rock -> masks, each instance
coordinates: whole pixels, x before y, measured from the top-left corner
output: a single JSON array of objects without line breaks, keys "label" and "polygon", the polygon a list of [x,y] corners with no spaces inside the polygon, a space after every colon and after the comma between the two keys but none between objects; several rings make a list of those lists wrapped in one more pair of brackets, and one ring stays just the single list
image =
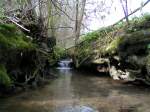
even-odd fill
[{"label": "rock", "polygon": [[128,70],[125,71],[127,72],[120,71],[122,70],[117,70],[115,66],[111,66],[109,70],[110,76],[115,80],[122,80],[129,81],[133,81],[137,78],[136,77],[135,78],[136,74],[140,73],[140,71],[132,71],[132,73],[130,69],[130,71]]},{"label": "rock", "polygon": [[120,80],[119,76],[122,74],[118,73],[118,72],[115,66],[111,66],[109,70],[109,73],[111,77],[115,80]]}]

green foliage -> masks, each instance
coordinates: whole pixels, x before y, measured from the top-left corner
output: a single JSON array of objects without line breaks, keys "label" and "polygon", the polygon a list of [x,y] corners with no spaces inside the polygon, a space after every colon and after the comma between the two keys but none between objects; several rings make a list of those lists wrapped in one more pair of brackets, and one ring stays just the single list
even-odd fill
[{"label": "green foliage", "polygon": [[120,22],[114,26],[117,30],[118,29],[122,28],[126,26],[126,22],[122,21]]},{"label": "green foliage", "polygon": [[64,49],[60,47],[56,47],[55,45],[53,53],[55,59],[58,60],[65,56],[65,49]]},{"label": "green foliage", "polygon": [[117,51],[117,49],[119,45],[123,40],[123,37],[116,37],[107,47],[105,51],[106,53],[111,54],[115,54]]},{"label": "green foliage", "polygon": [[65,49],[64,49],[60,47],[55,46],[53,49],[53,52],[48,55],[48,57],[50,65],[54,65],[57,61],[66,56],[66,52]]},{"label": "green foliage", "polygon": [[81,35],[81,40],[86,41],[84,40],[89,41],[95,40],[100,36],[98,31],[94,31],[94,32],[87,33],[86,35],[82,36]]},{"label": "green foliage", "polygon": [[15,25],[11,24],[0,24],[0,47],[10,49],[8,48],[17,49],[28,49],[26,48],[31,49],[32,49],[36,46],[30,42],[21,31],[18,30]]},{"label": "green foliage", "polygon": [[[97,47],[97,45],[95,45],[98,41],[105,40],[105,37],[109,36],[109,33],[114,31],[114,27],[110,26],[111,27],[104,27],[99,29],[99,30],[92,32],[88,33],[85,35],[81,37],[80,37],[83,42],[81,43],[79,43],[81,44],[77,46],[76,51],[77,55],[76,53],[76,58],[77,58],[79,63],[80,63],[84,60],[88,59],[95,51],[95,47]],[[108,40],[110,40],[109,38]],[[101,49],[102,51],[102,48]]]},{"label": "green foliage", "polygon": [[82,41],[88,41],[89,42],[94,41],[100,38],[102,38],[108,34],[106,33],[108,33],[114,30],[114,28],[112,27],[105,27],[101,28],[98,30],[88,33],[87,34],[80,37]]},{"label": "green foliage", "polygon": [[6,33],[13,33],[14,34],[17,30],[16,26],[13,24],[0,24],[0,29],[1,33],[5,34]]},{"label": "green foliage", "polygon": [[141,30],[142,29],[146,29],[150,27],[150,14],[148,13],[143,14],[141,17],[135,17],[131,19],[133,20],[130,20],[130,25],[128,27],[124,27],[124,30],[128,33],[129,33]]},{"label": "green foliage", "polygon": [[150,13],[145,13],[142,18],[144,21],[150,21]]},{"label": "green foliage", "polygon": [[[95,41],[99,39],[101,39],[105,37],[106,36],[108,36],[108,34],[115,31],[119,29],[123,29],[121,28],[129,30],[133,30],[132,27],[130,27],[127,28],[126,22],[122,21],[123,22],[119,22],[117,25],[113,26],[103,27],[98,30],[91,32],[87,33],[87,34],[80,37],[82,41],[89,41],[87,42]],[[137,20],[135,17],[134,19],[129,22],[133,25],[132,26],[136,23],[137,23],[136,20]],[[148,18],[143,20],[145,21],[148,20],[150,20],[149,17],[150,17],[147,13],[144,17],[143,15],[143,18]]]},{"label": "green foliage", "polygon": [[7,75],[7,71],[5,67],[3,66],[5,65],[0,65],[0,85],[3,85],[7,87],[11,85],[12,83],[12,82],[8,74]]},{"label": "green foliage", "polygon": [[76,50],[78,61],[80,62],[84,59],[88,57],[91,53],[92,52],[92,48],[91,43],[90,43],[87,41],[85,41],[85,42],[77,47],[77,52]]}]

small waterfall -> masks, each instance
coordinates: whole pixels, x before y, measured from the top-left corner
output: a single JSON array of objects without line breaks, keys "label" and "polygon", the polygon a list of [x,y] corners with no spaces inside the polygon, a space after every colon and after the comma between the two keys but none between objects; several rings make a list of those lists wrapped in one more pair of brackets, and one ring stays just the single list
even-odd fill
[{"label": "small waterfall", "polygon": [[66,60],[62,60],[58,62],[58,66],[57,69],[71,69],[71,66],[70,66],[72,62],[72,59],[64,59]]}]

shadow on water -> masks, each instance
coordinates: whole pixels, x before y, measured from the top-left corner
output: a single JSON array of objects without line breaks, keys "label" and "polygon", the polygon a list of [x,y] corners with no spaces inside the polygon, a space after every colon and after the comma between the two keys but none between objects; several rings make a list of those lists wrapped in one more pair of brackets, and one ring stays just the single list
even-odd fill
[{"label": "shadow on water", "polygon": [[59,77],[51,82],[48,86],[47,84],[44,88],[37,89],[33,91],[28,91],[19,95],[3,99],[0,99],[0,112],[149,112],[150,98],[150,88],[143,87],[139,87],[131,84],[126,84],[119,82],[113,80],[109,77],[99,73],[99,74],[95,75],[92,73],[87,72],[83,71],[78,71],[71,69],[52,69],[54,70],[50,71],[58,75]]}]

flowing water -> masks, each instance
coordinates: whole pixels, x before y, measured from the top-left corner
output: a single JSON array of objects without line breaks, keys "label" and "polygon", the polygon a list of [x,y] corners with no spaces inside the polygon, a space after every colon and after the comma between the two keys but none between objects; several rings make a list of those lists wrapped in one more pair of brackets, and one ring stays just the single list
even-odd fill
[{"label": "flowing water", "polygon": [[20,94],[8,98],[4,98],[0,99],[0,112],[150,112],[150,88],[136,86],[131,84],[124,84],[120,82],[113,81],[109,76],[102,76],[102,74],[94,75],[94,73],[79,72],[72,69],[56,69],[52,71],[52,72],[60,76],[56,79],[54,79],[51,83],[47,85],[42,88],[39,88],[35,90],[30,90]]},{"label": "flowing water", "polygon": [[62,69],[60,70],[65,69],[72,69],[70,66],[71,62],[72,64],[72,59],[64,59],[66,60],[62,60],[58,62],[58,66],[57,69]]}]

